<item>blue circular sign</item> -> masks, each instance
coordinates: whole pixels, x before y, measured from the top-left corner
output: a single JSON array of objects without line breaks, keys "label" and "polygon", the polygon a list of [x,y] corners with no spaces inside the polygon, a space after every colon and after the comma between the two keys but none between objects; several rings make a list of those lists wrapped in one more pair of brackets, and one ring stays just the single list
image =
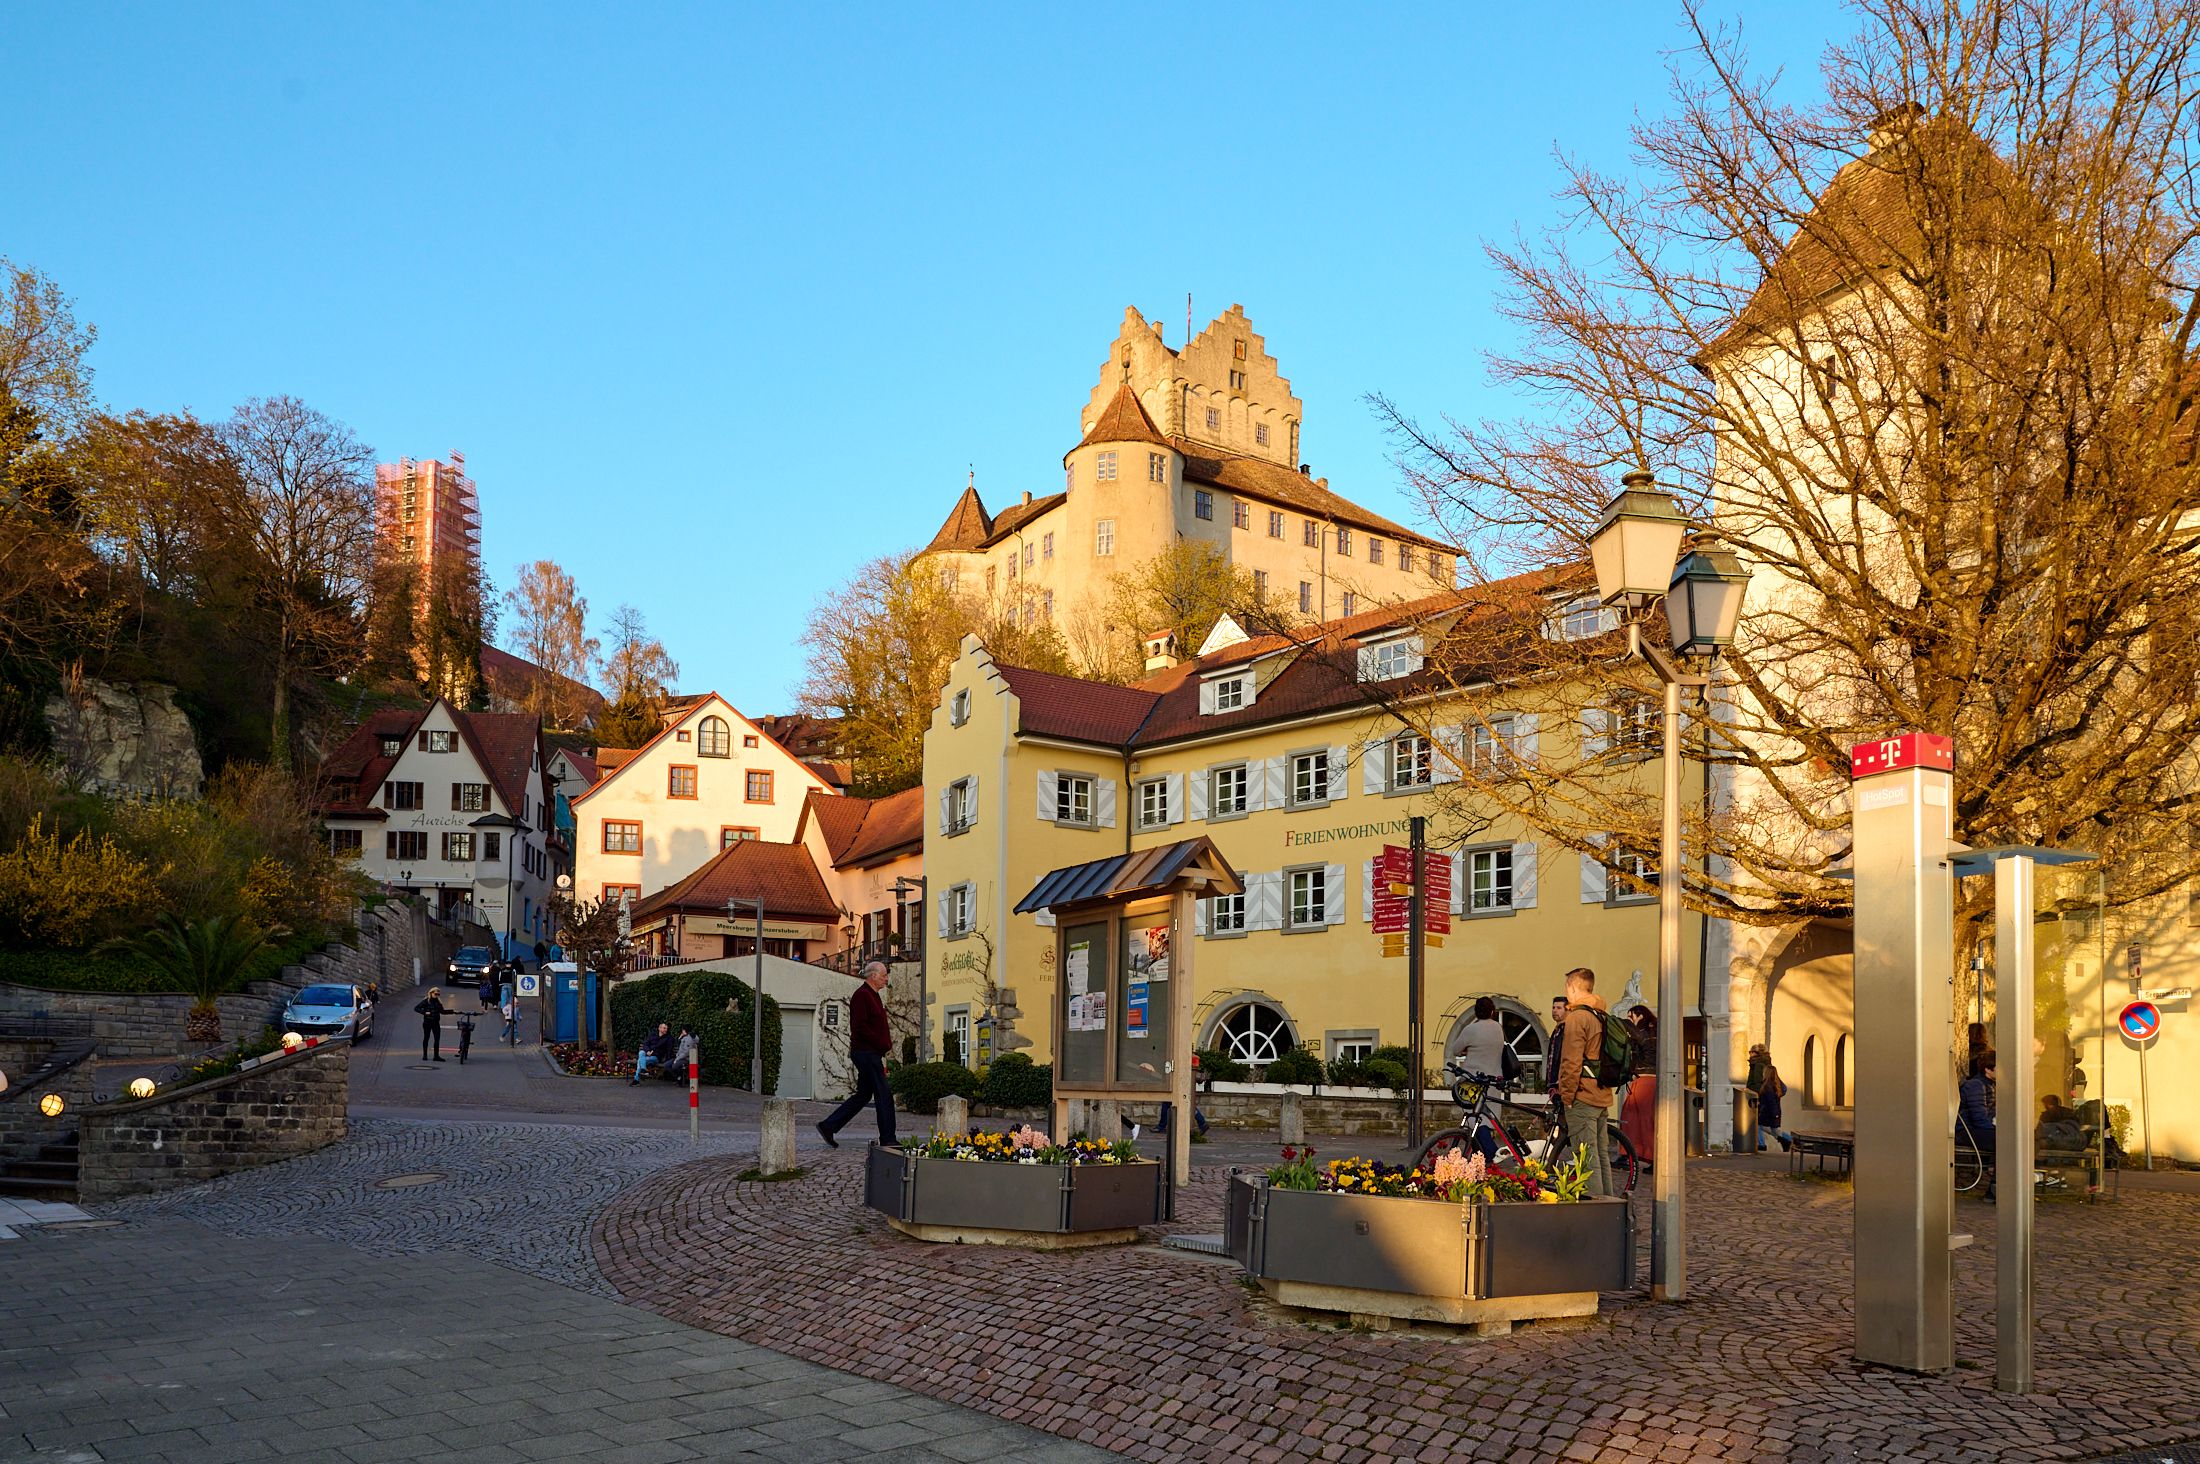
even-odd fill
[{"label": "blue circular sign", "polygon": [[2129,1003],[2121,1011],[2118,1019],[2120,1031],[2128,1039],[2142,1045],[2152,1041],[2160,1032],[2161,1018],[2159,1008],[2152,1002],[2141,1000]]}]

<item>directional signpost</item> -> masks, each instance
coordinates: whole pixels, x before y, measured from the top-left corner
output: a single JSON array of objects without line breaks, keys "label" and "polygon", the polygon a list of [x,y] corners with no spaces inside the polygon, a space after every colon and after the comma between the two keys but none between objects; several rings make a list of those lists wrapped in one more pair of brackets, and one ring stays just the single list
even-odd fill
[{"label": "directional signpost", "polygon": [[1448,855],[1431,856],[1425,846],[1426,819],[1418,816],[1411,819],[1409,847],[1385,846],[1374,862],[1371,920],[1385,957],[1409,958],[1408,1046],[1413,1055],[1408,1123],[1409,1146],[1418,1146],[1422,1139],[1423,1084],[1420,1069],[1423,1038],[1424,953],[1427,947],[1441,948],[1450,928],[1450,905],[1453,893],[1452,866]]}]

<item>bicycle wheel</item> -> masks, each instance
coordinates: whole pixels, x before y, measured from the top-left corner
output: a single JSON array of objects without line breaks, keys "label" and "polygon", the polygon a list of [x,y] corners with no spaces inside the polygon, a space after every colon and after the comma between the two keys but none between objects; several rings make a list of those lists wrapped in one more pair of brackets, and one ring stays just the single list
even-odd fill
[{"label": "bicycle wheel", "polygon": [[1417,1167],[1429,1169],[1443,1153],[1453,1150],[1469,1156],[1480,1152],[1476,1144],[1473,1130],[1468,1128],[1452,1128],[1431,1136],[1415,1160]]},{"label": "bicycle wheel", "polygon": [[1618,1197],[1630,1196],[1637,1184],[1641,1168],[1636,1152],[1616,1123],[1608,1124],[1607,1132],[1610,1149],[1611,1176]]}]

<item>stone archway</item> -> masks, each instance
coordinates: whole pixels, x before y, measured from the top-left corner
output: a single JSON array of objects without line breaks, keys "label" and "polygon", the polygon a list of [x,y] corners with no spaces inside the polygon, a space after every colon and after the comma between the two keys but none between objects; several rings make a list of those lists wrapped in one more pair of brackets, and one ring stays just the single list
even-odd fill
[{"label": "stone archway", "polygon": [[[1752,991],[1749,1010],[1756,1041],[1764,1041],[1789,1090],[1787,1105],[1791,1128],[1800,1123],[1842,1128],[1851,1118],[1854,1086],[1833,1070],[1835,1062],[1853,1063],[1855,1021],[1852,929],[1845,923],[1814,921],[1801,926],[1773,951],[1759,988]],[[1746,1044],[1740,1049],[1746,1064]]]}]

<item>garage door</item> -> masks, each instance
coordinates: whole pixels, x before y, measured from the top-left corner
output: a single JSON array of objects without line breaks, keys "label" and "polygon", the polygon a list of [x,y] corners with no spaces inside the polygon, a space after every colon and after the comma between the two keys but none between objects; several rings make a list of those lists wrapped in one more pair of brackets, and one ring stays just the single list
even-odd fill
[{"label": "garage door", "polygon": [[814,1010],[782,1008],[782,1055],[778,1091],[779,1096],[793,1098],[810,1098],[814,1091]]}]

